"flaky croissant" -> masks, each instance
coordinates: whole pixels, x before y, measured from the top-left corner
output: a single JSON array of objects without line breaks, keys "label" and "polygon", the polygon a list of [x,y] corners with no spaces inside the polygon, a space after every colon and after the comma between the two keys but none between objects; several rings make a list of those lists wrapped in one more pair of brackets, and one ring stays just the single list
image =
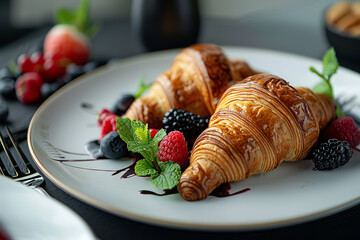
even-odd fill
[{"label": "flaky croissant", "polygon": [[131,119],[136,119],[148,124],[151,128],[161,128],[161,122],[166,112],[172,108],[182,109],[197,114],[208,117],[213,113],[220,98],[226,89],[235,83],[247,77],[256,73],[243,61],[238,60],[230,61],[218,46],[211,44],[197,44],[184,49],[176,57],[170,69],[161,74],[154,83],[147,96],[136,100],[130,107],[123,117],[127,117]]},{"label": "flaky croissant", "polygon": [[335,115],[335,107],[333,101],[325,95],[317,94],[306,88],[294,88],[281,78],[267,74],[259,74],[249,77],[229,88],[223,95],[209,123],[209,127],[196,139],[190,160],[190,165],[182,175],[178,187],[178,191],[185,200],[193,201],[205,198],[218,186],[223,183],[239,181],[256,174],[273,170],[285,160],[290,161],[296,161],[304,158],[309,152],[318,139],[320,129],[324,128]]}]

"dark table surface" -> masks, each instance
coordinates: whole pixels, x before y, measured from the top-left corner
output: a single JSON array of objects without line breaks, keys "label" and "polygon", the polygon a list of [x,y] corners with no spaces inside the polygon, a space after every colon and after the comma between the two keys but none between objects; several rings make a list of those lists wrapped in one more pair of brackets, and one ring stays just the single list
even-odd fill
[{"label": "dark table surface", "polygon": [[[65,192],[46,179],[44,187],[51,196],[68,206],[80,215],[91,227],[99,239],[178,239],[188,238],[197,239],[262,239],[266,238],[277,239],[299,239],[310,238],[333,239],[338,238],[345,239],[360,237],[360,205],[339,213],[319,219],[301,224],[268,230],[253,231],[214,232],[179,230],[160,227],[137,222],[102,211],[75,198]],[[328,47],[322,28],[321,14],[325,5],[324,1],[307,1],[306,4],[293,5],[286,8],[264,12],[236,19],[229,19],[215,20],[207,19],[202,21],[199,42],[209,42],[221,45],[241,46],[271,49],[294,53],[320,59]],[[146,52],[131,31],[130,23],[128,18],[109,22],[104,22],[100,31],[92,42],[93,49],[92,58],[96,60],[101,60],[113,58],[123,58]],[[41,44],[43,38],[48,28],[43,28],[0,49],[0,66],[6,65],[11,59],[15,59],[17,55]],[[39,105],[24,105],[14,100],[8,102],[10,109],[9,122],[13,130],[28,126],[32,116]],[[20,144],[30,159],[26,141],[25,141]],[[356,70],[356,65],[346,64]]]}]

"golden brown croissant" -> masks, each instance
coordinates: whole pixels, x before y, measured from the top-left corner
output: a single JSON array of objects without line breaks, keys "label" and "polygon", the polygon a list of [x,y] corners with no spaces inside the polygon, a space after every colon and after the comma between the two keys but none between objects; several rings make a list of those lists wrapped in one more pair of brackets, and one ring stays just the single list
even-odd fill
[{"label": "golden brown croissant", "polygon": [[235,83],[247,77],[256,73],[243,61],[229,61],[223,52],[218,46],[211,44],[197,44],[184,49],[176,57],[170,69],[161,74],[154,83],[147,96],[136,100],[131,106],[123,117],[140,120],[144,123],[148,123],[150,127],[157,128],[161,128],[161,122],[166,112],[172,108],[179,108],[197,114],[208,117],[213,113],[220,98],[225,90]]},{"label": "golden brown croissant", "polygon": [[193,201],[205,198],[218,186],[223,183],[243,180],[255,174],[270,171],[279,166],[284,160],[295,161],[302,159],[307,155],[317,140],[321,128],[325,127],[330,120],[335,117],[335,107],[333,101],[325,95],[319,95],[306,88],[294,88],[281,78],[267,74],[256,74],[230,87],[223,95],[209,123],[209,127],[196,140],[190,159],[190,165],[182,175],[178,187],[178,191],[185,200]]}]

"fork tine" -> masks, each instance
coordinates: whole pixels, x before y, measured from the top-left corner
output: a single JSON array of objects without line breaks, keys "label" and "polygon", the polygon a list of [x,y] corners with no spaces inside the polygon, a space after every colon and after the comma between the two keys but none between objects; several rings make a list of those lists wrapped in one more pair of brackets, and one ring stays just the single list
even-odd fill
[{"label": "fork tine", "polygon": [[21,171],[25,174],[29,174],[31,172],[35,172],[35,171],[30,163],[24,153],[21,149],[16,139],[13,135],[11,131],[10,130],[6,124],[5,129],[11,141],[23,164],[26,168],[26,171],[25,168],[23,172],[23,170]]},{"label": "fork tine", "polygon": [[[10,169],[8,168],[6,168],[10,175],[14,178],[19,176],[18,172],[15,167],[17,165],[14,158],[13,157],[5,140],[0,131],[0,141],[4,151],[5,151],[6,155],[7,156],[9,161],[8,162]],[[14,171],[11,171],[12,170]]]}]

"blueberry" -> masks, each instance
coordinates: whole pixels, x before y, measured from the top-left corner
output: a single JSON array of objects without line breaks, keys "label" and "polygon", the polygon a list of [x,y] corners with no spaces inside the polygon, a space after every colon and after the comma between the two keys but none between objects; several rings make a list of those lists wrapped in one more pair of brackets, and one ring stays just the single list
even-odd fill
[{"label": "blueberry", "polygon": [[15,77],[13,73],[12,73],[8,67],[3,67],[5,68],[0,69],[0,79],[9,78],[14,79]]},{"label": "blueberry", "polygon": [[135,98],[133,95],[129,94],[123,94],[125,95],[121,95],[117,101],[115,103],[111,110],[113,112],[117,115],[120,116],[124,114],[133,102],[134,102]]},{"label": "blueberry", "polygon": [[101,141],[100,146],[100,150],[104,156],[105,157],[111,159],[117,159],[125,156],[128,152],[126,143],[121,139],[118,133],[119,132],[113,131],[104,136],[104,137]]},{"label": "blueberry", "polygon": [[44,99],[48,98],[50,96],[65,84],[63,81],[55,81],[57,82],[48,83],[44,83],[41,88],[41,95],[43,98]]},{"label": "blueberry", "polygon": [[16,99],[15,80],[11,78],[3,78],[1,79],[0,80],[0,92],[1,96],[5,99]]},{"label": "blueberry", "polygon": [[9,112],[9,109],[7,105],[4,101],[0,101],[0,122],[2,123],[6,122]]},{"label": "blueberry", "polygon": [[121,59],[119,58],[110,58],[112,59],[108,60],[107,64],[112,64],[117,62]]},{"label": "blueberry", "polygon": [[84,75],[84,70],[82,66],[77,65],[73,64],[72,64],[67,67],[66,71],[68,78],[67,80],[71,80],[70,81],[82,75],[83,73]]}]

